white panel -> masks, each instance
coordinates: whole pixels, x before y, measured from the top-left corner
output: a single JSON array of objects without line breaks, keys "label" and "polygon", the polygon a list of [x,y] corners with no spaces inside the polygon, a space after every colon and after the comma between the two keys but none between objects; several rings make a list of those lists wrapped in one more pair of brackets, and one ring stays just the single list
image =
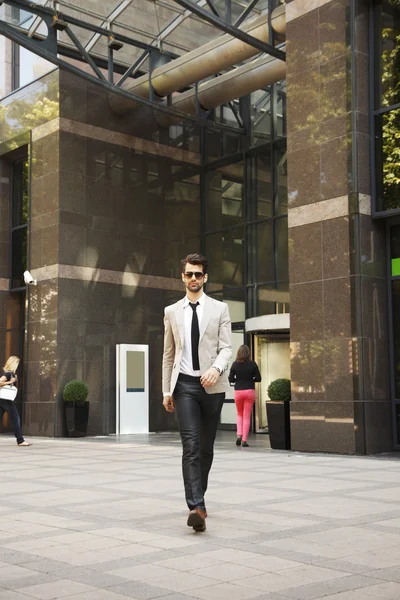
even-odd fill
[{"label": "white panel", "polygon": [[246,319],[245,324],[246,332],[257,331],[265,331],[290,330],[290,316],[289,312],[284,314],[279,314],[263,315],[263,316]]},{"label": "white panel", "polygon": [[116,415],[117,419],[116,428],[116,434],[149,433],[149,369],[148,358],[149,354],[147,345],[135,345],[121,344],[116,346],[117,358],[117,382],[116,405]]},{"label": "white panel", "polygon": [[221,413],[221,423],[224,424],[236,424],[236,408],[235,404],[229,403],[225,403],[223,406]]}]

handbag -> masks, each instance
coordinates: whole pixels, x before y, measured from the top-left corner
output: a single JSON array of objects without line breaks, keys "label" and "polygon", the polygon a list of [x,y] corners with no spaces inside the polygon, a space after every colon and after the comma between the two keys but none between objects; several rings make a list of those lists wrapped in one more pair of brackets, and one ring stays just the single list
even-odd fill
[{"label": "handbag", "polygon": [[7,384],[9,385],[5,385],[0,388],[0,399],[12,401],[14,401],[16,397],[18,392],[18,388],[12,384]]}]

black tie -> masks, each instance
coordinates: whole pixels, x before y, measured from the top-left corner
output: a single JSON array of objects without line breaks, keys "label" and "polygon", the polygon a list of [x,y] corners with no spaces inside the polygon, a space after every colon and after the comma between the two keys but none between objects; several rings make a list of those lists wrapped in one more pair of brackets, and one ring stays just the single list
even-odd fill
[{"label": "black tie", "polygon": [[199,361],[199,356],[198,351],[200,335],[198,318],[196,308],[199,304],[199,302],[195,303],[188,302],[193,311],[192,321],[191,328],[191,336],[192,356],[192,360],[193,370],[197,372],[200,368]]}]

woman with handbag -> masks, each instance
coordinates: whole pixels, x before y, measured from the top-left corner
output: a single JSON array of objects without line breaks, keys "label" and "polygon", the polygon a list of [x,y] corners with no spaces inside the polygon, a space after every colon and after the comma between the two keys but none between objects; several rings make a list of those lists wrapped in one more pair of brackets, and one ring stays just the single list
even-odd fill
[{"label": "woman with handbag", "polygon": [[14,425],[15,437],[19,446],[30,446],[32,442],[26,442],[22,434],[19,414],[15,405],[14,400],[16,396],[16,384],[18,380],[16,375],[16,371],[19,365],[20,359],[15,356],[10,356],[3,368],[4,374],[0,379],[0,422],[2,419],[4,412],[7,412],[11,419]]}]

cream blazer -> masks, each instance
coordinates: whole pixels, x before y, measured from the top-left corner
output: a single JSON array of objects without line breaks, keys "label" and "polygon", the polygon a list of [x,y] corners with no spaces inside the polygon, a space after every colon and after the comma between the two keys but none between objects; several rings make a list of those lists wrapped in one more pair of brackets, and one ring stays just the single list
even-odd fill
[{"label": "cream blazer", "polygon": [[[230,389],[227,369],[232,353],[231,330],[231,321],[227,304],[206,295],[200,329],[199,354],[200,369],[201,375],[214,364],[220,367],[222,372],[215,386],[205,388],[206,392],[211,394],[226,392]],[[164,347],[162,373],[163,384],[163,394],[173,394],[180,370],[184,340],[184,298],[176,303],[165,308],[164,325]]]}]

